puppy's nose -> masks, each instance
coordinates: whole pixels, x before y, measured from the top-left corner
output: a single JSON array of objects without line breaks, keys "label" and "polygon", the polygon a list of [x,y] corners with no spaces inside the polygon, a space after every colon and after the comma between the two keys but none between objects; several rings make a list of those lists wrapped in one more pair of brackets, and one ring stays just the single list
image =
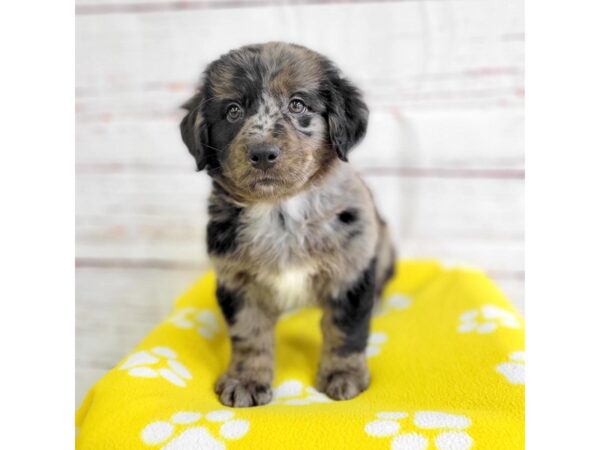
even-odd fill
[{"label": "puppy's nose", "polygon": [[276,146],[272,144],[262,143],[257,144],[251,144],[248,148],[248,158],[253,167],[264,170],[268,169],[274,166],[280,154],[280,149]]}]

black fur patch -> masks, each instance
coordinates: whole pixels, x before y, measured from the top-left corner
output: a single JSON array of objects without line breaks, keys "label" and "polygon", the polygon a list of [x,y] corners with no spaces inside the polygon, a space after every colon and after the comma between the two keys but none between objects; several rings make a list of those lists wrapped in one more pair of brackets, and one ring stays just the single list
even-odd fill
[{"label": "black fur patch", "polygon": [[[392,262],[388,268],[386,270],[384,277],[384,283],[388,281],[392,278],[393,278],[395,271],[395,264]],[[395,258],[392,260],[395,261]]]},{"label": "black fur patch", "polygon": [[392,259],[392,263],[389,265],[384,274],[384,278],[379,286],[377,286],[376,294],[376,298],[381,298],[382,293],[385,286],[390,279],[392,279],[395,273],[395,265],[394,261],[396,260],[395,255],[394,255]]},{"label": "black fur patch", "polygon": [[369,265],[358,278],[354,285],[339,298],[332,300],[331,305],[333,312],[333,322],[343,333],[345,337],[344,342],[336,351],[343,356],[353,353],[361,352],[365,350],[369,334],[370,317],[374,302],[375,288],[376,259],[374,258]]},{"label": "black fur patch", "polygon": [[351,82],[341,76],[340,72],[331,61],[326,61],[324,69],[328,75],[328,80],[323,87],[323,95],[328,99],[327,106],[327,117],[331,144],[341,160],[347,161],[347,154],[366,134],[369,112],[360,92]]},{"label": "black fur patch", "polygon": [[342,223],[349,224],[356,222],[358,218],[358,210],[354,209],[348,209],[343,211],[338,215],[339,219]]},{"label": "black fur patch", "polygon": [[266,393],[269,389],[269,386],[266,384],[257,384],[255,388],[256,395],[257,394],[262,394]]},{"label": "black fur patch", "polygon": [[210,254],[221,255],[233,252],[237,246],[237,232],[239,224],[239,218],[242,208],[237,207],[225,204],[215,205],[209,205],[209,215],[218,215],[221,219],[224,215],[226,220],[210,220],[207,226],[207,249]]},{"label": "black fur patch", "polygon": [[307,115],[300,117],[298,120],[299,125],[304,128],[308,127],[311,123],[312,119],[311,116],[305,116]]},{"label": "black fur patch", "polygon": [[194,126],[199,117],[200,111],[199,105],[204,101],[204,94],[199,92],[188,101],[183,106],[188,112],[180,123],[180,130],[182,138],[192,156],[195,158],[198,170],[203,170],[207,165],[209,157],[207,150],[209,150],[208,141],[208,127],[206,121],[201,121],[199,127]]},{"label": "black fur patch", "polygon": [[285,130],[283,124],[282,124],[278,122],[278,123],[275,124],[272,131],[272,136],[275,137],[279,137],[283,135]]},{"label": "black fur patch", "polygon": [[219,305],[225,319],[230,326],[234,324],[237,312],[239,311],[242,305],[243,300],[239,293],[230,290],[221,285],[218,285],[216,294]]},{"label": "black fur patch", "polygon": [[245,339],[246,338],[236,335],[231,335],[231,341],[235,343],[239,343],[244,341]]},{"label": "black fur patch", "polygon": [[[227,149],[229,145],[237,135],[244,123],[245,119],[232,123],[228,122],[224,116],[225,107],[227,106],[227,102],[219,102],[213,101],[211,105],[206,107],[205,119],[209,124],[209,144],[216,155],[218,161],[217,164],[225,160],[227,156]],[[254,109],[246,109],[246,117],[254,113]]]}]

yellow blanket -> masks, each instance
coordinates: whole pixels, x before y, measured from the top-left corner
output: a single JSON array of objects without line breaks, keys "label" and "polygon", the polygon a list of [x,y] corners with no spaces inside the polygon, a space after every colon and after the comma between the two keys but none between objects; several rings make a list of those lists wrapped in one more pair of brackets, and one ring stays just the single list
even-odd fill
[{"label": "yellow blanket", "polygon": [[229,350],[227,332],[215,299],[215,275],[207,274],[176,302],[174,311],[135,350],[91,389],[76,415],[78,450],[143,449],[189,450],[200,449],[321,449],[465,450],[469,449],[514,450],[524,449],[524,337],[522,320],[496,286],[481,272],[464,269],[447,269],[435,262],[417,261],[398,263],[399,275],[387,285],[382,303],[373,318],[368,350],[372,380],[370,389],[351,401],[333,402],[313,388],[320,346],[319,311],[313,308],[285,315],[278,324],[274,402],[257,408],[235,409],[222,407],[213,391],[213,383],[226,368]]}]

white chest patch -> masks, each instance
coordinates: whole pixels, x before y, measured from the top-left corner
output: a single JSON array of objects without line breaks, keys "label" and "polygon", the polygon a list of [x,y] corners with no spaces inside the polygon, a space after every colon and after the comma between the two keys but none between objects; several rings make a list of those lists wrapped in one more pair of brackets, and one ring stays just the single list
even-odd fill
[{"label": "white chest patch", "polygon": [[296,268],[287,270],[276,276],[269,277],[267,281],[274,291],[274,301],[282,311],[286,311],[308,305],[315,300],[311,298],[312,292],[309,284],[310,278],[313,273],[310,269],[300,269]]}]

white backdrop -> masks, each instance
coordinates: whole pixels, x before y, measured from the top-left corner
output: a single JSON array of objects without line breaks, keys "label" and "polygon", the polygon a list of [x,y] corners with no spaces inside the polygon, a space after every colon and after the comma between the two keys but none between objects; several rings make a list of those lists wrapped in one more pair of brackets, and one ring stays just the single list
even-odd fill
[{"label": "white backdrop", "polygon": [[382,212],[391,226],[402,256],[432,258],[484,268],[500,285],[520,309],[523,305],[523,191],[524,187],[523,108],[524,25],[522,0],[318,1],[275,2],[256,0],[190,1],[160,0],[77,0],[76,15],[76,157],[77,401],[96,378],[113,365],[168,311],[174,297],[207,268],[204,241],[208,177],[194,172],[194,163],[178,136],[179,106],[192,92],[203,66],[227,50],[248,43],[283,40],[306,45],[331,57],[363,90],[372,113],[367,137],[350,157],[372,188]]}]

